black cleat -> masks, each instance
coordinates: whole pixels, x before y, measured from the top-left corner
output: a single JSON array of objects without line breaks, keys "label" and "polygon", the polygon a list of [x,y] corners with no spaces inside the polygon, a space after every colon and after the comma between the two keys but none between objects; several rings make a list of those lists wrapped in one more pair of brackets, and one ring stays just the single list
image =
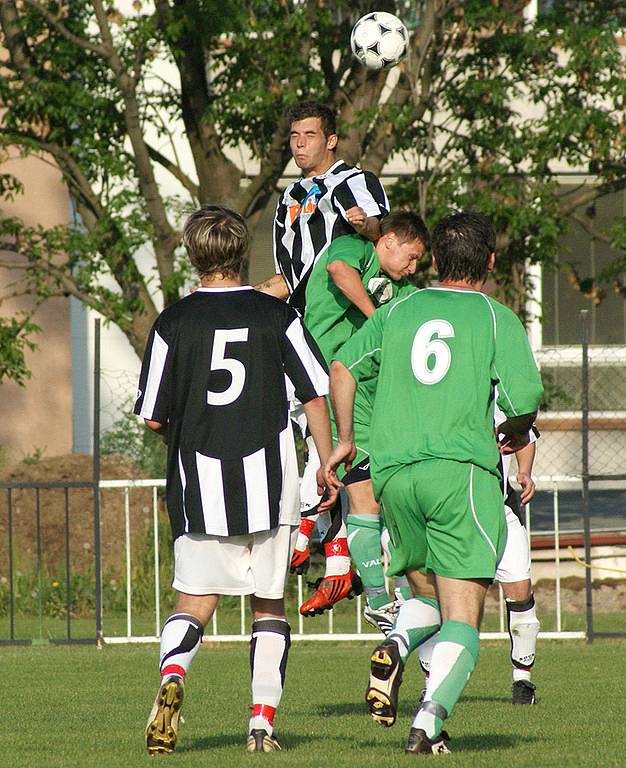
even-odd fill
[{"label": "black cleat", "polygon": [[438,736],[431,740],[426,735],[424,730],[412,727],[410,731],[404,751],[409,754],[450,754],[447,744],[450,738],[446,731],[442,730]]},{"label": "black cleat", "polygon": [[519,680],[512,683],[512,704],[519,704],[530,705],[536,703],[535,691],[536,687],[530,680]]},{"label": "black cleat", "polygon": [[371,665],[369,682],[365,697],[370,716],[383,727],[390,727],[394,725],[397,716],[399,688],[401,684],[404,664],[401,659],[396,643],[385,639],[374,651],[371,656]]},{"label": "black cleat", "polygon": [[177,740],[180,711],[183,702],[184,692],[184,686],[181,678],[175,676],[166,680],[161,686],[158,692],[145,730],[147,752],[151,755],[174,753]]},{"label": "black cleat", "polygon": [[399,609],[399,605],[395,600],[384,605],[379,608],[375,609],[367,605],[364,610],[363,614],[366,621],[387,637],[393,629]]},{"label": "black cleat", "polygon": [[246,751],[250,753],[259,752],[264,753],[276,751],[281,751],[282,748],[277,740],[273,735],[269,735],[265,729],[252,729],[248,737],[246,747]]}]

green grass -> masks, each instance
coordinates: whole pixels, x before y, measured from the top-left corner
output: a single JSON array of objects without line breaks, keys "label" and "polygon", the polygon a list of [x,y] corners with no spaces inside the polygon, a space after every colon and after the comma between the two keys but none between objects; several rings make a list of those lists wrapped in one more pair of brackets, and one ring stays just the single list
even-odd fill
[{"label": "green grass", "polygon": [[[408,666],[402,690],[399,723],[392,729],[382,729],[367,718],[362,700],[367,675],[370,644],[295,643],[290,654],[286,691],[275,724],[285,751],[269,756],[249,756],[243,752],[249,701],[247,646],[237,644],[204,647],[196,659],[189,678],[178,754],[165,760],[168,766],[248,766],[258,760],[301,768],[388,768],[420,759],[401,753],[423,677],[414,658]],[[535,707],[513,707],[510,703],[508,643],[483,643],[480,660],[464,696],[448,723],[454,754],[445,758],[445,765],[501,768],[557,766],[624,766],[626,742],[622,721],[626,641],[606,640],[589,646],[577,641],[540,641],[535,679],[540,703]],[[157,646],[150,646],[66,647],[1,648],[0,652],[6,681],[0,742],[12,768],[155,766],[144,750],[142,731],[157,686]]]},{"label": "green grass", "polygon": [[[16,639],[63,639],[68,635],[65,616],[40,616],[17,613],[14,622],[14,634]],[[226,598],[218,610],[218,634],[241,634],[239,598]],[[352,601],[342,601],[334,608],[333,627],[335,633],[356,633],[356,603]],[[594,610],[594,631],[626,632],[626,613],[604,613]],[[132,617],[132,633],[137,636],[152,636],[156,633],[154,611],[133,610]],[[127,624],[125,613],[104,613],[104,635],[112,637],[126,636]],[[83,616],[72,618],[71,633],[74,638],[95,638],[95,616]],[[563,612],[562,617],[562,629],[569,631],[585,631],[585,617],[583,613]],[[304,621],[304,634],[327,633],[329,624],[327,614]],[[539,610],[542,631],[556,631],[555,617],[552,612]],[[482,627],[483,631],[500,631],[499,617],[497,613],[486,613]],[[0,615],[0,640],[7,640],[10,636],[9,617]],[[294,603],[288,607],[288,617],[294,632],[298,630],[298,622]],[[169,612],[163,605],[161,615],[161,625]],[[246,608],[246,633],[250,627],[250,615]],[[367,623],[363,622],[362,631],[368,633],[372,631]],[[211,634],[213,626],[209,625],[206,634]]]}]

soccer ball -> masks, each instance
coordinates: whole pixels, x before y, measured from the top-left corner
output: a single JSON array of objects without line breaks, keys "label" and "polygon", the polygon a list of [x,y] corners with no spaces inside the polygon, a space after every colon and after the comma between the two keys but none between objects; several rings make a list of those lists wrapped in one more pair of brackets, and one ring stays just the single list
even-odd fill
[{"label": "soccer ball", "polygon": [[377,11],[365,15],[358,20],[352,30],[350,41],[351,48],[354,55],[366,68],[377,70],[397,64],[407,53],[409,38],[406,27],[398,17],[390,13]]}]

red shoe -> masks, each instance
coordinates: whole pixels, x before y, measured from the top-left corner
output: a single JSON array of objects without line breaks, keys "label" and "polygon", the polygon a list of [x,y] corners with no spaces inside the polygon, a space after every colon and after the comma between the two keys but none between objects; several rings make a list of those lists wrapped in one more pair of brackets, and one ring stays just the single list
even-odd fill
[{"label": "red shoe", "polygon": [[324,577],[309,585],[316,588],[312,596],[300,606],[300,613],[304,616],[314,616],[332,608],[334,604],[345,598],[351,599],[363,592],[363,586],[360,577],[351,566],[347,574]]},{"label": "red shoe", "polygon": [[304,550],[299,550],[295,549],[292,556],[290,566],[290,573],[294,573],[298,575],[305,575],[309,569],[310,561],[310,553],[308,544]]}]

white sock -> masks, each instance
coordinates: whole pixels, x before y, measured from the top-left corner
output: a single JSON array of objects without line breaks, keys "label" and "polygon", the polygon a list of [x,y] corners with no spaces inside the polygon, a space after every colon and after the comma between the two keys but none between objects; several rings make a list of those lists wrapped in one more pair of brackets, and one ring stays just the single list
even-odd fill
[{"label": "white sock", "polygon": [[511,642],[512,677],[514,681],[531,679],[531,669],[535,661],[536,643],[540,627],[540,623],[536,614],[534,596],[525,602],[506,600],[508,630]]},{"label": "white sock", "polygon": [[264,728],[270,736],[273,731],[273,715],[282,698],[290,640],[290,626],[285,618],[262,618],[254,621],[252,627],[250,654],[252,704],[252,715],[249,722],[249,729]]},{"label": "white sock", "polygon": [[166,620],[162,630],[160,644],[160,671],[163,678],[173,675],[184,677],[201,644],[203,631],[203,625],[194,617],[187,614],[174,614]]},{"label": "white sock", "polygon": [[420,645],[418,651],[420,664],[424,673],[428,676],[430,672],[433,649],[438,639],[438,633],[437,633]]}]

